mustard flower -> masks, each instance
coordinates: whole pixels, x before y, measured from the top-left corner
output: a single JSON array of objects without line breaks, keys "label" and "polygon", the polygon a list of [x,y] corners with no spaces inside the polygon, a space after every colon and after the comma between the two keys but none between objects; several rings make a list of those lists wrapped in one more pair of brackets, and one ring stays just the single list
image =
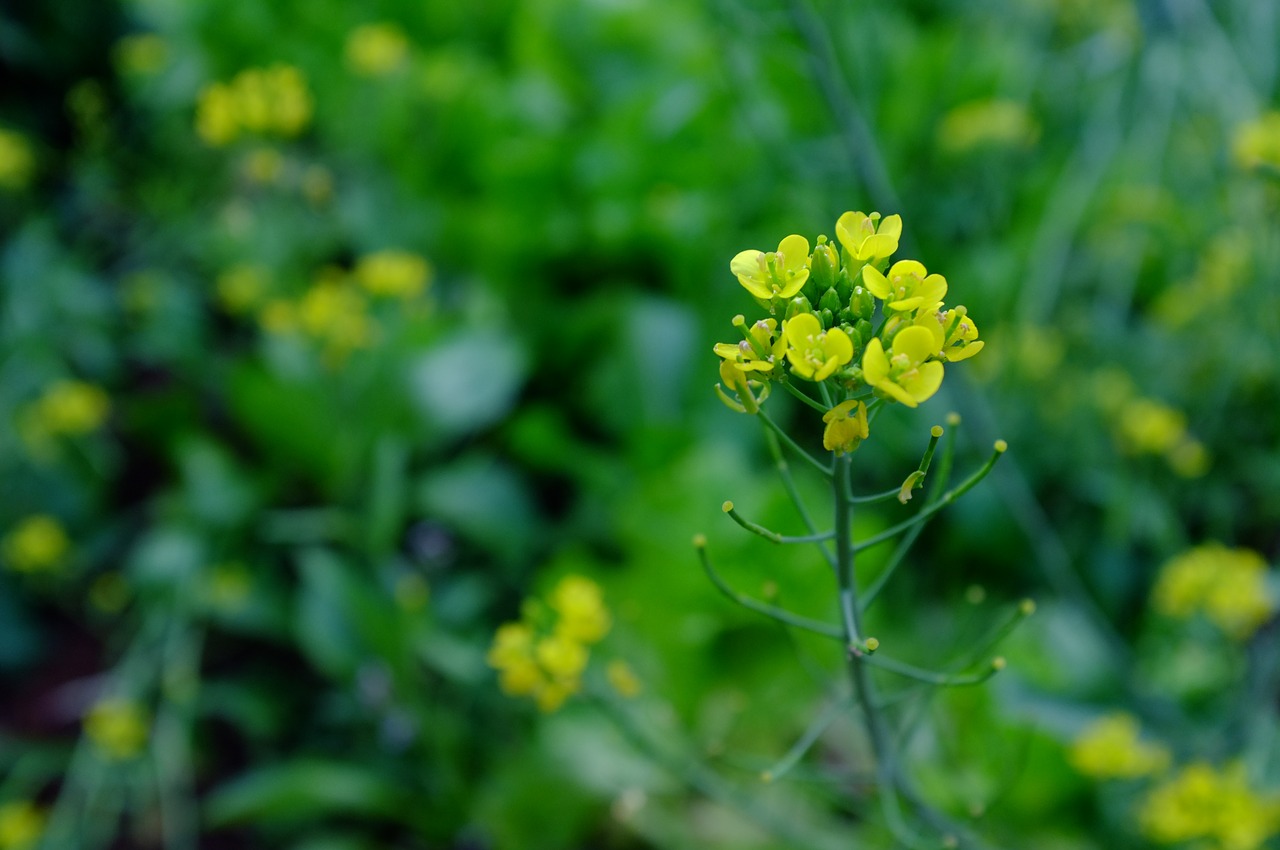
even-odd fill
[{"label": "mustard flower", "polygon": [[98,386],[78,380],[60,380],[50,385],[41,396],[25,409],[23,416],[24,428],[35,444],[47,437],[55,435],[79,436],[90,433],[100,427],[106,419],[110,405],[108,394]]},{"label": "mustard flower", "polygon": [[1137,719],[1128,713],[1120,712],[1102,718],[1089,725],[1073,742],[1068,753],[1068,761],[1082,774],[1100,779],[1132,779],[1160,772],[1168,766],[1171,757],[1166,747],[1141,741]]},{"label": "mustard flower", "polygon": [[869,431],[865,404],[861,401],[848,400],[834,407],[823,415],[823,420],[826,424],[823,436],[823,444],[826,449],[834,452],[838,455],[848,453],[856,449],[862,440],[867,438]]},{"label": "mustard flower", "polygon": [[32,573],[48,570],[57,566],[63,561],[70,546],[70,542],[61,524],[50,515],[36,514],[26,518],[16,525],[4,539],[2,547],[5,562],[15,571]]},{"label": "mustard flower", "polygon": [[224,84],[215,82],[210,84],[203,89],[198,97],[196,111],[196,132],[209,145],[215,147],[225,146],[235,139],[239,132],[236,98],[230,87]]},{"label": "mustard flower", "polygon": [[1232,149],[1233,157],[1240,166],[1250,168],[1262,165],[1280,169],[1280,111],[1271,111],[1239,127],[1234,136]]},{"label": "mustard flower", "polygon": [[37,846],[45,828],[46,815],[31,802],[26,800],[13,800],[0,805],[0,850],[31,850]]},{"label": "mustard flower", "polygon": [[792,234],[783,239],[774,253],[755,250],[742,251],[731,260],[730,268],[741,284],[754,296],[764,301],[789,298],[797,294],[809,278],[809,242],[803,236]]},{"label": "mustard flower", "polygon": [[1212,850],[1257,850],[1280,830],[1280,802],[1275,795],[1262,795],[1250,786],[1242,763],[1236,762],[1221,770],[1200,761],[1183,768],[1177,775],[1153,788],[1141,804],[1138,817],[1142,832],[1153,841],[1170,844],[1199,840]]},{"label": "mustard flower", "polygon": [[761,373],[760,377],[768,377],[782,360],[787,348],[787,341],[783,336],[776,333],[777,323],[775,319],[770,318],[757,321],[745,332],[748,337],[737,343],[717,343],[714,347],[715,353],[740,371]]},{"label": "mustard flower", "polygon": [[949,152],[959,154],[985,147],[1002,148],[1029,148],[1039,139],[1040,126],[1021,103],[1006,99],[984,99],[962,103],[946,113],[939,125],[937,135],[939,147]]},{"label": "mustard flower", "polygon": [[531,626],[523,622],[504,623],[496,632],[493,643],[487,655],[488,664],[498,670],[500,675],[499,685],[505,693],[515,696],[530,695],[536,690],[543,678],[542,673],[533,657],[534,634]]},{"label": "mustard flower", "polygon": [[556,680],[567,680],[576,679],[586,667],[589,655],[586,646],[566,634],[552,634],[538,641],[535,648],[535,658],[550,677]]},{"label": "mustard flower", "polygon": [[551,592],[548,604],[558,616],[556,632],[575,641],[588,644],[598,642],[606,635],[611,625],[609,613],[603,602],[601,589],[596,583],[582,576],[570,575],[562,579]]},{"label": "mustard flower", "polygon": [[915,324],[927,327],[934,335],[941,357],[948,362],[956,362],[967,359],[977,354],[985,345],[984,341],[978,339],[979,334],[976,325],[967,313],[967,309],[962,305],[949,310],[943,310],[940,303],[936,310],[922,310],[915,319]]},{"label": "mustard flower", "polygon": [[864,266],[862,271],[863,281],[869,291],[884,302],[887,310],[898,312],[912,312],[924,306],[930,306],[941,303],[947,291],[947,283],[944,277],[938,274],[928,274],[923,264],[913,260],[899,260],[889,269],[887,276],[872,266]]},{"label": "mustard flower", "polygon": [[35,159],[31,145],[24,135],[0,127],[0,189],[17,190],[25,188],[29,183],[35,168]]},{"label": "mustard flower", "polygon": [[902,229],[902,221],[899,215],[891,215],[881,220],[879,212],[866,213],[850,211],[841,215],[836,223],[836,235],[841,244],[853,259],[862,262],[874,262],[888,258],[897,250]]},{"label": "mustard flower", "polygon": [[[736,364],[728,360],[721,360],[719,370],[723,386],[717,382],[715,388],[716,394],[725,405],[736,412],[755,414],[770,392],[770,384],[752,381],[749,376],[757,373],[744,371]],[[726,388],[737,396],[736,401],[727,394]]]},{"label": "mustard flower", "polygon": [[813,381],[822,381],[831,375],[837,368],[851,362],[854,353],[853,342],[841,328],[833,328],[824,331],[818,318],[812,314],[800,313],[784,323],[783,331],[788,347],[786,352],[793,375]]},{"label": "mustard flower", "polygon": [[388,76],[403,65],[408,53],[408,40],[400,27],[390,23],[370,23],[358,27],[351,32],[346,41],[344,54],[347,67],[355,74],[366,77]]},{"label": "mustard flower", "polygon": [[372,294],[407,299],[420,295],[431,281],[431,267],[424,258],[411,252],[392,250],[385,250],[362,256],[356,265],[353,273],[357,282]]},{"label": "mustard flower", "polygon": [[1272,616],[1274,604],[1267,587],[1267,565],[1261,555],[1249,549],[1230,549],[1218,543],[1205,543],[1172,559],[1163,566],[1153,590],[1153,607],[1166,616],[1183,619],[1202,613],[1232,638],[1245,640]]},{"label": "mustard flower", "polygon": [[944,370],[943,363],[927,359],[937,353],[934,334],[926,328],[916,324],[902,329],[894,338],[890,352],[886,353],[879,338],[871,339],[863,356],[862,367],[866,383],[886,395],[910,407],[915,407],[932,396],[940,388]]},{"label": "mustard flower", "polygon": [[109,698],[98,702],[90,710],[84,721],[85,734],[103,755],[111,760],[124,761],[134,758],[144,749],[149,733],[149,722],[141,706],[128,700],[116,698]]},{"label": "mustard flower", "polygon": [[228,269],[218,276],[216,283],[216,292],[219,301],[226,312],[235,315],[246,313],[258,306],[269,289],[269,276],[267,270],[257,265],[239,264]]}]

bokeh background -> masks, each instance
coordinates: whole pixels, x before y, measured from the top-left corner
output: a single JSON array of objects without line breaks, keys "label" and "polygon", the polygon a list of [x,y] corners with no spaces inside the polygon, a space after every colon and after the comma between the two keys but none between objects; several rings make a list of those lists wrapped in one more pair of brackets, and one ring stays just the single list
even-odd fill
[{"label": "bokeh background", "polygon": [[[1039,607],[1002,645],[1009,667],[983,687],[931,693],[902,741],[904,763],[930,800],[999,846],[1044,848],[1265,847],[1280,830],[1274,563],[1280,548],[1280,114],[1280,6],[1255,0],[908,0],[874,3],[801,0],[486,0],[472,3],[210,0],[75,0],[3,5],[0,25],[0,848],[713,848],[890,847],[856,716],[834,722],[784,778],[760,782],[838,693],[840,655],[727,603],[700,572],[690,538],[707,533],[723,573],[740,587],[820,617],[833,611],[831,579],[814,553],[750,539],[720,513],[725,498],[774,528],[797,528],[755,422],[716,401],[714,343],[735,338],[730,317],[753,308],[727,261],[791,233],[828,234],[846,209],[903,215],[903,252],[944,275],[987,341],[919,411],[888,410],[857,458],[867,490],[896,486],[915,464],[931,426],[957,411],[957,469],[976,467],[997,437],[1012,447],[990,478],[932,524],[872,611],[874,632],[904,660],[935,668],[1026,596]],[[629,699],[574,697],[554,713],[503,694],[485,658],[496,629],[569,574],[598,582],[614,623],[590,665],[627,664]],[[806,446],[821,443],[813,414],[778,393],[768,404]],[[893,502],[859,515],[866,534],[902,518]]]}]

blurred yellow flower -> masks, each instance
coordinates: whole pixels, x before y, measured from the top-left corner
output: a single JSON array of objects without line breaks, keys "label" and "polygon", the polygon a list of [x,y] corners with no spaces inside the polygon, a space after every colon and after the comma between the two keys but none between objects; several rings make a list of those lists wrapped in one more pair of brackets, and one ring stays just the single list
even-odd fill
[{"label": "blurred yellow flower", "polygon": [[314,103],[300,69],[287,65],[276,65],[268,68],[253,68],[242,70],[229,84],[211,83],[201,92],[197,102],[196,131],[210,146],[223,146],[233,141],[243,132],[291,137],[300,133],[310,123]]},{"label": "blurred yellow flower", "polygon": [[898,248],[902,227],[900,215],[891,215],[881,220],[880,213],[876,212],[865,214],[859,211],[849,211],[842,214],[836,223],[836,237],[852,259],[861,262],[875,262],[889,258]]},{"label": "blurred yellow flower", "polygon": [[345,46],[345,60],[348,68],[358,75],[368,77],[384,76],[394,72],[403,65],[408,54],[409,43],[405,33],[397,25],[389,23],[370,23],[358,27],[349,34]]},{"label": "blurred yellow flower", "polygon": [[107,698],[96,703],[90,710],[84,721],[84,730],[87,737],[107,759],[122,761],[131,759],[141,753],[149,737],[149,722],[146,714],[137,703],[118,698]]},{"label": "blurred yellow flower", "polygon": [[217,147],[226,145],[235,139],[239,132],[236,99],[230,87],[221,83],[212,83],[202,90],[197,101],[196,118],[196,132],[207,144]]},{"label": "blurred yellow flower", "polygon": [[432,270],[425,258],[411,252],[394,250],[385,250],[361,256],[355,267],[354,276],[358,283],[373,295],[408,299],[420,295],[430,283]]},{"label": "blurred yellow flower", "polygon": [[249,152],[244,158],[242,167],[245,177],[251,182],[262,185],[270,185],[278,182],[284,172],[285,162],[283,155],[276,148],[266,147],[259,147]]},{"label": "blurred yellow flower", "polygon": [[823,436],[823,444],[826,449],[839,455],[851,452],[869,435],[866,406],[862,401],[848,400],[836,406],[823,415],[823,420],[826,425]]},{"label": "blurred yellow flower", "polygon": [[15,571],[32,573],[48,570],[58,566],[64,559],[70,547],[70,541],[61,524],[49,515],[37,514],[24,518],[5,536],[2,547],[5,562]]},{"label": "blurred yellow flower", "polygon": [[17,190],[25,188],[29,183],[35,169],[35,157],[30,143],[25,136],[17,132],[0,128],[0,189]]},{"label": "blurred yellow flower", "polygon": [[24,423],[29,433],[36,437],[59,435],[73,436],[86,434],[99,428],[105,420],[110,406],[108,394],[98,386],[77,380],[60,380],[50,385],[40,397],[29,405],[24,412]]},{"label": "blurred yellow flower", "polygon": [[269,276],[267,270],[261,266],[250,264],[237,264],[220,274],[216,282],[216,289],[218,300],[226,312],[235,315],[247,313],[259,306],[267,292],[269,285]]},{"label": "blurred yellow flower", "polygon": [[169,59],[169,46],[162,37],[154,33],[144,33],[124,37],[117,41],[113,49],[115,64],[124,75],[146,76],[154,74],[163,68]]},{"label": "blurred yellow flower", "polygon": [[854,350],[852,341],[844,331],[837,327],[824,331],[818,318],[811,313],[799,313],[784,323],[783,331],[788,347],[786,352],[793,374],[804,379],[815,381],[825,380],[839,367],[852,361]]},{"label": "blurred yellow flower", "polygon": [[1280,169],[1280,111],[1270,111],[1249,122],[1244,123],[1237,128],[1232,145],[1232,155],[1238,165],[1248,168],[1263,166]]},{"label": "blurred yellow flower", "polygon": [[1099,779],[1132,779],[1164,771],[1170,761],[1170,755],[1167,748],[1161,745],[1141,742],[1138,722],[1131,714],[1121,712],[1106,716],[1089,725],[1073,742],[1068,752],[1068,759],[1074,768],[1082,774]]},{"label": "blurred yellow flower", "polygon": [[765,301],[792,297],[799,292],[809,277],[809,242],[802,236],[793,234],[783,238],[775,252],[749,250],[740,252],[731,260],[730,268],[744,288],[757,298]]},{"label": "blurred yellow flower", "polygon": [[632,698],[639,695],[642,690],[642,684],[630,666],[624,660],[614,659],[606,667],[606,676],[610,684],[618,694],[626,698]]},{"label": "blurred yellow flower", "polygon": [[944,368],[941,362],[927,359],[937,353],[935,335],[927,328],[916,324],[902,329],[894,338],[891,350],[886,354],[879,338],[871,338],[862,359],[864,378],[867,384],[889,397],[913,408],[936,393],[943,379]]},{"label": "blurred yellow flower", "polygon": [[0,805],[0,850],[34,850],[45,828],[46,815],[31,802],[26,800],[13,800]]},{"label": "blurred yellow flower", "polygon": [[320,280],[309,288],[297,304],[297,316],[300,327],[309,335],[324,344],[331,353],[340,355],[369,344],[373,335],[373,324],[367,313],[367,303],[357,290],[343,282]]},{"label": "blurred yellow flower", "polygon": [[560,580],[549,596],[548,604],[558,615],[556,632],[576,641],[589,644],[597,642],[605,636],[611,627],[611,618],[604,604],[601,589],[596,583],[582,576],[570,575]]},{"label": "blurred yellow flower", "polygon": [[1195,763],[1184,768],[1175,776],[1152,789],[1141,804],[1138,817],[1142,832],[1154,842],[1171,844],[1198,840],[1205,842],[1201,846],[1215,850],[1256,850],[1280,830],[1280,800],[1274,795],[1263,795],[1250,788],[1243,764],[1236,762],[1221,770],[1206,763]]},{"label": "blurred yellow flower", "polygon": [[1267,588],[1267,565],[1261,555],[1249,549],[1230,549],[1218,543],[1205,543],[1172,559],[1162,567],[1153,591],[1153,604],[1156,610],[1167,616],[1183,619],[1202,613],[1231,637],[1242,640],[1252,635],[1260,625],[1270,619],[1275,604]]},{"label": "blurred yellow flower", "polygon": [[1028,148],[1035,144],[1040,134],[1040,127],[1024,106],[1016,101],[1004,99],[981,99],[960,104],[945,114],[938,126],[937,139],[940,149],[950,153],[964,153],[984,147],[1013,148]]}]

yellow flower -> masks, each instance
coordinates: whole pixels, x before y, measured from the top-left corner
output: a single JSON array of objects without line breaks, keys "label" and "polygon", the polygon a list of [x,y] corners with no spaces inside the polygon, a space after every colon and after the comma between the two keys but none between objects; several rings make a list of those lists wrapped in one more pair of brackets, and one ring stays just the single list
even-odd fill
[{"label": "yellow flower", "polygon": [[866,407],[862,401],[848,400],[836,406],[823,415],[823,420],[826,424],[823,436],[823,444],[826,449],[834,452],[838,455],[850,452],[856,449],[862,440],[867,438],[869,433]]},{"label": "yellow flower", "polygon": [[227,85],[215,82],[206,86],[198,96],[196,116],[196,132],[209,145],[215,147],[225,146],[235,139],[239,132],[236,97]]},{"label": "yellow flower", "polygon": [[1207,543],[1192,549],[1172,559],[1163,566],[1153,591],[1153,604],[1157,611],[1167,616],[1184,619],[1201,612],[1231,637],[1242,640],[1252,635],[1260,625],[1270,618],[1275,605],[1267,589],[1267,565],[1261,555],[1249,549],[1229,549],[1219,543]]},{"label": "yellow flower", "polygon": [[85,434],[97,429],[105,421],[109,408],[109,400],[105,391],[93,384],[75,380],[63,380],[53,383],[32,406],[30,413],[37,427],[48,433],[74,435]]},{"label": "yellow flower", "polygon": [[862,262],[875,262],[889,257],[897,250],[902,229],[902,221],[900,215],[890,215],[881,221],[879,212],[866,213],[849,211],[840,216],[836,224],[836,236],[844,248],[853,259]]},{"label": "yellow flower", "polygon": [[863,281],[869,291],[884,302],[887,310],[898,312],[911,312],[925,306],[940,304],[947,291],[947,283],[944,277],[938,274],[927,274],[924,265],[915,260],[900,260],[890,267],[887,277],[872,266],[864,266],[862,272]]},{"label": "yellow flower", "polygon": [[838,327],[824,331],[817,317],[808,313],[800,313],[784,323],[783,334],[788,344],[787,353],[793,375],[813,381],[823,381],[838,368],[850,362],[853,356],[853,344],[847,334]]},{"label": "yellow flower", "polygon": [[404,33],[398,26],[388,23],[370,23],[358,27],[351,32],[346,41],[345,50],[345,60],[348,68],[358,75],[368,77],[386,76],[401,67],[408,53],[408,41]]},{"label": "yellow flower", "polygon": [[717,343],[714,347],[714,352],[737,369],[744,372],[764,373],[757,377],[767,377],[782,360],[787,348],[786,339],[781,335],[776,334],[777,323],[775,319],[770,318],[757,321],[747,331],[747,338],[736,344],[730,343]]},{"label": "yellow flower", "polygon": [[553,634],[538,641],[535,648],[535,658],[553,680],[574,680],[580,675],[587,665],[589,654],[584,644],[565,634]]},{"label": "yellow flower", "polygon": [[211,83],[201,93],[197,102],[196,128],[199,135],[211,146],[222,146],[231,142],[243,131],[291,137],[299,133],[309,124],[313,106],[312,99],[300,69],[286,65],[277,65],[269,68],[253,68],[242,70],[229,84]]},{"label": "yellow flower", "polygon": [[915,319],[915,324],[927,327],[933,333],[942,358],[949,362],[956,362],[967,359],[977,354],[985,345],[984,341],[978,339],[979,334],[975,323],[968,317],[967,310],[963,305],[944,311],[939,304],[936,310],[922,310]]},{"label": "yellow flower", "polygon": [[70,547],[70,542],[62,526],[52,516],[37,514],[24,519],[14,527],[4,539],[3,550],[5,560],[11,568],[20,572],[37,572],[51,569],[61,563]]},{"label": "yellow flower", "polygon": [[951,153],[962,153],[983,147],[1027,148],[1035,144],[1040,134],[1040,127],[1023,105],[1016,101],[1004,99],[987,99],[966,102],[951,109],[940,122],[937,135],[939,147]]},{"label": "yellow flower", "polygon": [[85,734],[104,756],[110,759],[123,761],[133,758],[143,750],[149,735],[149,725],[147,717],[142,708],[133,702],[117,698],[107,698],[93,705],[84,722]]},{"label": "yellow flower", "polygon": [[407,299],[418,296],[425,290],[431,279],[431,267],[424,258],[411,252],[386,250],[362,256],[354,269],[354,277],[366,290],[375,295],[395,297]]},{"label": "yellow flower", "polygon": [[902,329],[894,339],[891,351],[887,355],[879,338],[871,338],[863,355],[862,366],[866,383],[890,397],[910,407],[915,407],[932,396],[940,388],[944,370],[943,363],[927,359],[937,353],[934,334],[926,328],[916,324]]},{"label": "yellow flower", "polygon": [[1237,129],[1232,146],[1233,159],[1242,167],[1251,168],[1264,165],[1280,169],[1280,111],[1271,111],[1250,122],[1243,124]]},{"label": "yellow flower", "polygon": [[0,189],[19,190],[27,186],[34,172],[35,166],[35,158],[29,141],[20,133],[0,128]]},{"label": "yellow flower", "polygon": [[154,74],[163,68],[169,57],[168,45],[162,37],[154,33],[144,33],[121,38],[115,45],[113,51],[116,65],[124,75],[148,76]]},{"label": "yellow flower", "polygon": [[235,315],[246,313],[258,306],[268,289],[269,279],[267,271],[260,266],[248,264],[239,264],[228,269],[219,276],[216,282],[216,290],[219,301],[226,312]]},{"label": "yellow flower", "polygon": [[642,690],[641,682],[628,664],[620,659],[616,659],[609,662],[606,668],[606,676],[610,684],[618,694],[626,698],[632,698],[638,695]]},{"label": "yellow flower", "polygon": [[[724,386],[716,383],[715,390],[716,394],[725,405],[736,412],[754,414],[758,412],[759,407],[770,394],[770,385],[766,383],[762,384],[749,378],[756,373],[744,371],[736,364],[728,360],[721,360],[719,368],[720,376]],[[737,396],[736,401],[727,394],[726,388]],[[759,395],[755,394],[757,389],[760,389]]]},{"label": "yellow flower", "polygon": [[0,805],[0,850],[30,850],[36,846],[44,830],[46,817],[34,804],[26,800],[13,800]]},{"label": "yellow flower", "polygon": [[339,354],[367,345],[371,341],[373,328],[366,311],[366,303],[357,290],[341,282],[327,279],[322,279],[312,286],[298,302],[297,313],[299,324],[306,333],[327,345],[331,352]]},{"label": "yellow flower", "polygon": [[1123,405],[1118,425],[1120,440],[1126,450],[1135,453],[1161,454],[1172,449],[1182,440],[1186,430],[1185,416],[1176,410],[1154,400],[1145,398],[1136,398]]},{"label": "yellow flower", "polygon": [[1263,796],[1249,786],[1243,764],[1235,762],[1222,771],[1204,762],[1189,765],[1172,778],[1157,786],[1148,793],[1139,810],[1139,824],[1144,834],[1154,841],[1168,844],[1202,840],[1213,850],[1257,850],[1280,829],[1280,803],[1274,795]]},{"label": "yellow flower", "polygon": [[608,610],[604,605],[601,590],[596,583],[582,576],[570,575],[562,579],[553,590],[549,599],[549,605],[558,615],[556,633],[576,641],[588,644],[598,642],[607,634],[612,623]]},{"label": "yellow flower", "polygon": [[781,241],[776,252],[766,252],[751,250],[740,252],[731,260],[730,267],[742,285],[754,296],[763,300],[789,298],[797,294],[809,278],[809,243],[803,236],[792,234]]},{"label": "yellow flower", "polygon": [[1145,743],[1140,740],[1138,722],[1132,715],[1121,712],[1104,717],[1089,725],[1072,744],[1068,753],[1069,762],[1082,774],[1100,779],[1131,779],[1160,772],[1168,766],[1171,757],[1166,747],[1157,744]]}]

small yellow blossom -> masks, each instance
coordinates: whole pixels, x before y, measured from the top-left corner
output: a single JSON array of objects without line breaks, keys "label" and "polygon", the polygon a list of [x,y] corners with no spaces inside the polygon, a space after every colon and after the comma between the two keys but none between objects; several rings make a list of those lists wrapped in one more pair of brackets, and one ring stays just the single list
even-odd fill
[{"label": "small yellow blossom", "polygon": [[1183,414],[1155,400],[1146,398],[1135,398],[1124,405],[1120,413],[1119,434],[1122,445],[1131,453],[1142,453],[1161,454],[1174,448],[1186,433],[1186,420]]},{"label": "small yellow blossom", "polygon": [[585,646],[567,634],[556,633],[540,639],[535,646],[535,657],[542,668],[554,680],[576,679],[586,667],[589,655]]},{"label": "small yellow blossom", "polygon": [[768,377],[782,361],[787,347],[786,339],[781,335],[776,333],[777,323],[775,319],[770,318],[757,321],[747,331],[747,338],[736,344],[730,343],[717,343],[714,347],[715,353],[740,371],[762,373],[755,377]]},{"label": "small yellow blossom", "polygon": [[13,800],[0,805],[0,850],[34,850],[45,828],[46,815],[31,802],[26,800]]},{"label": "small yellow blossom", "polygon": [[984,99],[962,103],[946,113],[939,125],[937,135],[939,146],[944,151],[959,154],[985,147],[1014,148],[1028,148],[1035,144],[1040,134],[1040,126],[1020,102],[1004,99]]},{"label": "small yellow blossom", "polygon": [[216,285],[218,300],[226,312],[235,315],[244,314],[258,307],[268,290],[269,284],[269,274],[263,267],[250,264],[239,264],[226,270],[217,278]]},{"label": "small yellow blossom", "polygon": [[1163,566],[1153,591],[1153,604],[1156,610],[1167,616],[1183,619],[1202,613],[1231,637],[1242,640],[1252,635],[1260,625],[1269,619],[1275,607],[1267,587],[1267,565],[1261,555],[1249,549],[1230,549],[1218,543],[1206,543],[1177,556]]},{"label": "small yellow blossom", "polygon": [[836,236],[849,255],[856,261],[873,263],[890,257],[898,248],[902,227],[901,216],[891,215],[881,220],[879,212],[866,213],[851,211],[841,215],[836,224]]},{"label": "small yellow blossom", "polygon": [[287,65],[276,65],[269,68],[253,68],[242,70],[229,84],[211,83],[201,93],[197,102],[196,128],[199,135],[211,146],[223,146],[234,140],[243,132],[291,137],[298,135],[310,123],[314,102],[300,69]]},{"label": "small yellow blossom", "polygon": [[642,690],[642,684],[630,666],[624,660],[614,659],[606,667],[606,676],[610,684],[619,695],[625,698],[632,698],[638,695]]},{"label": "small yellow blossom", "polygon": [[872,266],[864,266],[862,272],[863,281],[869,291],[884,302],[887,310],[897,312],[912,312],[922,307],[940,304],[947,291],[947,283],[944,277],[938,274],[928,274],[923,264],[913,260],[900,260],[890,267],[887,276]]},{"label": "small yellow blossom", "polygon": [[35,169],[35,159],[31,145],[25,136],[17,132],[0,128],[0,190],[20,190],[28,185]]},{"label": "small yellow blossom", "polygon": [[351,32],[345,43],[345,59],[347,67],[358,75],[368,77],[384,76],[392,73],[402,66],[408,54],[408,40],[400,27],[390,23],[370,23],[358,27]]},{"label": "small yellow blossom", "polygon": [[84,720],[85,734],[104,756],[110,759],[122,761],[132,759],[142,751],[149,735],[149,725],[147,717],[141,706],[133,702],[117,698],[107,698],[94,705]]},{"label": "small yellow blossom", "polygon": [[866,383],[891,398],[911,407],[915,407],[935,394],[942,383],[944,368],[941,362],[927,359],[937,353],[934,334],[927,328],[915,324],[901,330],[894,338],[890,352],[886,353],[879,338],[871,338],[863,355],[862,366]]},{"label": "small yellow blossom", "polygon": [[[737,364],[729,360],[721,360],[719,370],[723,386],[718,382],[715,386],[715,393],[725,405],[736,412],[754,414],[758,412],[760,404],[770,395],[770,384],[757,382],[750,378],[757,373],[742,370]],[[726,389],[734,394],[737,400],[730,397]]]},{"label": "small yellow blossom", "polygon": [[341,354],[368,345],[373,336],[373,325],[368,315],[366,302],[357,290],[344,283],[321,279],[307,291],[297,304],[297,315],[300,326],[306,333],[326,345],[332,354]]},{"label": "small yellow blossom", "polygon": [[792,234],[783,239],[774,253],[755,250],[742,251],[731,260],[730,268],[744,288],[757,298],[764,300],[791,298],[799,292],[809,277],[809,242],[803,236]]},{"label": "small yellow blossom", "polygon": [[52,385],[38,401],[38,409],[42,423],[51,432],[67,434],[85,434],[97,429],[105,420],[109,407],[108,395],[100,387],[86,382],[71,380],[62,380]]},{"label": "small yellow blossom", "polygon": [[786,354],[791,366],[792,373],[807,380],[822,381],[831,375],[837,368],[851,362],[854,352],[853,343],[846,333],[838,327],[823,331],[819,318],[809,313],[800,313],[784,323],[783,333],[788,345]]},{"label": "small yellow blossom", "polygon": [[558,614],[556,632],[576,641],[589,644],[597,642],[605,636],[611,627],[611,621],[608,610],[604,606],[601,589],[596,583],[582,576],[570,575],[562,579],[551,592],[548,602],[552,610]]},{"label": "small yellow blossom", "polygon": [[1280,169],[1280,111],[1270,111],[1249,122],[1242,125],[1237,129],[1233,140],[1232,149],[1233,159],[1242,167],[1249,168],[1264,166]]},{"label": "small yellow blossom", "polygon": [[407,251],[385,250],[366,255],[360,258],[354,270],[354,276],[358,283],[373,295],[395,297],[405,299],[416,297],[426,289],[431,279],[431,267],[423,257]]},{"label": "small yellow blossom", "polygon": [[956,362],[967,359],[977,354],[985,345],[984,341],[978,339],[979,334],[976,325],[968,315],[967,310],[963,305],[944,311],[939,304],[937,309],[920,311],[915,320],[915,324],[925,326],[933,333],[942,358],[949,362]]},{"label": "small yellow blossom", "polygon": [[169,48],[167,42],[160,36],[154,33],[144,33],[123,37],[115,45],[113,50],[116,67],[125,75],[148,76],[155,74],[163,68],[169,59]]},{"label": "small yellow blossom", "polygon": [[1250,787],[1243,764],[1236,762],[1221,770],[1202,762],[1186,766],[1175,776],[1152,789],[1144,800],[1139,811],[1139,823],[1144,834],[1155,842],[1169,844],[1200,840],[1210,850],[1257,850],[1280,829],[1280,801],[1275,794],[1263,795]]},{"label": "small yellow blossom", "polygon": [[216,147],[224,146],[234,140],[239,132],[236,98],[229,86],[221,83],[212,83],[202,90],[197,101],[196,118],[196,132],[208,145]]},{"label": "small yellow blossom", "polygon": [[59,565],[64,559],[70,547],[70,542],[61,524],[50,515],[36,514],[23,519],[5,536],[2,548],[5,562],[15,571],[32,573],[49,570]]},{"label": "small yellow blossom", "polygon": [[823,436],[823,444],[826,449],[839,455],[851,452],[869,435],[866,406],[862,401],[848,400],[836,406],[823,415],[823,420],[826,424]]},{"label": "small yellow blossom", "polygon": [[1164,746],[1140,741],[1138,721],[1131,715],[1121,712],[1104,717],[1089,725],[1072,744],[1068,753],[1068,759],[1076,770],[1085,775],[1100,779],[1132,779],[1160,772],[1168,766],[1171,756]]}]

